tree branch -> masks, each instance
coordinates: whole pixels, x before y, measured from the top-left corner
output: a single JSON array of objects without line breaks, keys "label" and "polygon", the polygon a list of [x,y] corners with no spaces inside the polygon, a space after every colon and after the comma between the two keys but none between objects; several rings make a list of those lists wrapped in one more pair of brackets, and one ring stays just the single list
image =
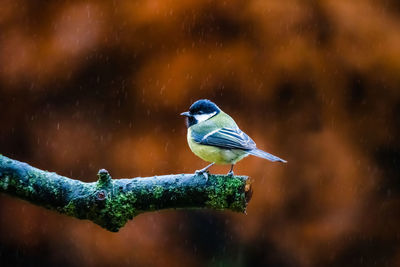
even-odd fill
[{"label": "tree branch", "polygon": [[192,174],[167,175],[141,178],[125,179],[112,179],[108,172],[103,169],[98,172],[98,178],[97,182],[88,183],[61,176],[55,173],[41,170],[24,163],[0,155],[0,191],[61,213],[81,219],[88,219],[110,231],[116,232],[135,216],[144,212],[165,209],[190,208],[208,208],[222,210],[228,209],[239,212],[245,212],[247,204],[251,196],[250,178],[244,176],[208,175],[208,180],[202,175]]}]

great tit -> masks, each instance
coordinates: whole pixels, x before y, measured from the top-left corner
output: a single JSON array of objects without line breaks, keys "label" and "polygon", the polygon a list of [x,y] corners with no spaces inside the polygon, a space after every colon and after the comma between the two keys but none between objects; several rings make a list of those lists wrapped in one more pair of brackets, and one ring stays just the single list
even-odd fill
[{"label": "great tit", "polygon": [[266,159],[275,162],[277,161],[286,163],[287,161],[257,148],[255,142],[245,133],[241,131],[233,119],[219,108],[216,104],[206,99],[202,99],[197,101],[190,106],[189,111],[180,114],[187,117],[187,140],[190,148],[193,153],[202,159],[212,163],[202,169],[195,172],[197,173],[206,174],[207,170],[214,164],[231,164],[231,168],[228,175],[233,176],[233,168],[236,163],[248,155],[252,155]]}]

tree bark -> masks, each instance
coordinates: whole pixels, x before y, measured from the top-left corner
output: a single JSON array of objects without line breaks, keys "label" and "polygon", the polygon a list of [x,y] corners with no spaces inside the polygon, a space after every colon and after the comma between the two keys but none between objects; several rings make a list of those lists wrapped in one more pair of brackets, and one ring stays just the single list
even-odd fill
[{"label": "tree bark", "polygon": [[245,176],[211,175],[206,176],[199,174],[182,174],[126,179],[112,179],[109,173],[103,169],[98,172],[98,181],[88,183],[61,176],[55,173],[41,170],[24,163],[0,155],[0,191],[13,196],[61,213],[81,219],[87,219],[112,232],[117,232],[129,220],[141,213],[163,209],[198,208],[207,208],[221,210],[230,210],[240,212],[245,212],[251,193],[250,179]]}]

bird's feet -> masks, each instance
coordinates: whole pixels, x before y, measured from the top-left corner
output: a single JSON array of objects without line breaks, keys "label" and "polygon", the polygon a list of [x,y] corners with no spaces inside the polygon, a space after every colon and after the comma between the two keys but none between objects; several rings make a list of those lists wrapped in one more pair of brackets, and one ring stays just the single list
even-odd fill
[{"label": "bird's feet", "polygon": [[208,181],[208,176],[209,172],[208,174],[208,169],[205,170],[203,169],[199,170],[196,170],[195,173],[196,175],[200,175],[204,176],[206,181]]},{"label": "bird's feet", "polygon": [[232,163],[231,168],[227,175],[230,177],[233,177],[234,175],[233,169],[234,167],[234,163],[233,165]]},{"label": "bird's feet", "polygon": [[213,163],[210,164],[204,168],[199,170],[196,170],[195,173],[197,175],[203,175],[205,178],[207,182],[208,180],[208,169],[213,165],[215,164]]}]

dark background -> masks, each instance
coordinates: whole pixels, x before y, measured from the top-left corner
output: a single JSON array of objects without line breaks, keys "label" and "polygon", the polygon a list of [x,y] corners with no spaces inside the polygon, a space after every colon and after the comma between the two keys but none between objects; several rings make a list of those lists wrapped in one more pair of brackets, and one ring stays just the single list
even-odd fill
[{"label": "dark background", "polygon": [[[90,222],[64,216],[4,195],[0,195],[0,264],[5,265],[127,266],[393,266],[400,265],[400,176],[400,6],[397,1],[349,1],[345,0],[295,1],[117,1],[49,1],[1,0],[0,8],[0,153],[40,168],[85,181],[95,181],[98,168],[107,168],[114,177],[130,177],[192,172],[206,164],[191,153],[186,143],[186,128],[179,114],[198,98],[209,98],[235,118],[241,128],[257,142],[258,146],[287,160],[288,164],[274,164],[251,156],[237,165],[235,173],[252,176],[254,193],[246,215],[212,211],[165,211],[143,214],[131,221],[117,233],[110,233]],[[212,173],[226,173],[229,166],[212,167]]]}]

